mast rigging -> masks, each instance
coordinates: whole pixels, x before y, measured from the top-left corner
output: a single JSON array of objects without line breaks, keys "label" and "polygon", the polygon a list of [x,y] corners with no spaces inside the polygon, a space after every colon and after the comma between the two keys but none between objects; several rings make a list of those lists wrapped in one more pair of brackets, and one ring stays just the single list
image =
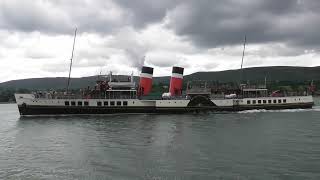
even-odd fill
[{"label": "mast rigging", "polygon": [[246,36],[245,34],[244,40],[243,51],[242,56],[241,67],[240,71],[241,69],[241,76],[240,85],[243,80],[243,63],[245,54],[246,42]]},{"label": "mast rigging", "polygon": [[70,60],[69,74],[68,78],[66,91],[66,95],[68,95],[69,91],[70,79],[72,67],[73,60],[74,50],[76,37],[77,29],[76,27],[74,34],[74,38],[72,52]]}]

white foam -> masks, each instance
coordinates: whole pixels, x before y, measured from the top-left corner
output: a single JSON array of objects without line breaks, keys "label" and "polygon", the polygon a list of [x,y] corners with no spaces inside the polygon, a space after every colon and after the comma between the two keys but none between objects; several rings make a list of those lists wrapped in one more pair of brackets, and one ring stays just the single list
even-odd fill
[{"label": "white foam", "polygon": [[274,110],[258,109],[250,110],[240,111],[237,113],[256,113],[271,112],[305,112],[316,111],[320,111],[320,106],[316,106],[310,109],[288,109],[278,110]]}]

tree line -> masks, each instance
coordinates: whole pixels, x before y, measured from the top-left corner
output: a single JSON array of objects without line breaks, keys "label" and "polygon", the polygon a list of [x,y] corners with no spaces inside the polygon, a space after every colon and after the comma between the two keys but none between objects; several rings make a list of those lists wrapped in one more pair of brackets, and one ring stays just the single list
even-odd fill
[{"label": "tree line", "polygon": [[[266,81],[267,88],[271,91],[279,90],[283,90],[289,92],[302,92],[306,90],[310,85],[312,81],[268,81],[267,83]],[[35,89],[19,88],[18,89],[10,88],[0,87],[0,102],[15,102],[14,93],[29,93],[34,92],[39,90],[40,89]],[[223,87],[233,89],[235,89],[239,87],[239,83],[237,82],[229,82],[209,81],[208,84],[208,88]],[[165,92],[168,92],[168,85],[163,83],[156,83],[158,84],[153,84],[152,93],[154,95],[160,95]],[[320,81],[314,81],[313,83],[316,87],[320,87]],[[250,82],[250,84],[264,84],[264,82]],[[78,89],[71,89],[70,91],[74,93],[78,92],[80,90]],[[187,85],[186,81],[183,85],[183,89],[186,89]],[[43,91],[48,91],[52,89],[50,89],[41,89]],[[63,91],[63,89],[56,89],[56,91]],[[249,83],[247,82],[242,82],[245,83]],[[315,94],[319,94],[319,90],[318,93]]]}]

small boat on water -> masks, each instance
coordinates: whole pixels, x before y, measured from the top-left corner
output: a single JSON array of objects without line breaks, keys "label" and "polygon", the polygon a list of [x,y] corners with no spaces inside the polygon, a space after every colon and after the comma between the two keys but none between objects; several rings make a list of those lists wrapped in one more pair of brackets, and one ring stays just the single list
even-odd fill
[{"label": "small boat on water", "polygon": [[242,85],[238,92],[229,94],[221,94],[218,96],[211,92],[211,88],[207,87],[206,82],[197,83],[193,82],[188,82],[186,90],[183,90],[183,74],[184,68],[180,67],[172,67],[172,74],[170,79],[169,92],[165,93],[158,97],[149,96],[152,90],[153,68],[144,66],[141,71],[139,83],[137,86],[131,74],[125,81],[115,80],[111,74],[103,80],[98,80],[94,89],[89,89],[83,90],[77,94],[53,92],[47,92],[27,94],[15,94],[15,98],[19,109],[20,115],[50,115],[73,114],[104,114],[127,113],[181,113],[205,111],[237,111],[257,109],[292,109],[311,108],[314,104],[313,97],[306,92],[302,95],[287,95],[276,92],[271,93],[265,88],[252,88]]}]

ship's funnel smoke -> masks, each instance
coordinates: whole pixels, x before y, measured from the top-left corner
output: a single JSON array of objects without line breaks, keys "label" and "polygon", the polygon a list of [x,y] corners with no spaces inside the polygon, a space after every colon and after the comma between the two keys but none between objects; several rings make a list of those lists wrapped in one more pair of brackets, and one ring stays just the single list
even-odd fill
[{"label": "ship's funnel smoke", "polygon": [[170,86],[169,91],[172,97],[173,96],[180,96],[182,94],[183,80],[183,74],[184,68],[180,67],[173,67],[172,70],[172,75],[170,81]]},{"label": "ship's funnel smoke", "polygon": [[153,72],[153,68],[145,66],[143,66],[141,71],[140,78],[139,88],[138,91],[139,95],[147,95],[151,92],[152,88],[152,82]]}]

